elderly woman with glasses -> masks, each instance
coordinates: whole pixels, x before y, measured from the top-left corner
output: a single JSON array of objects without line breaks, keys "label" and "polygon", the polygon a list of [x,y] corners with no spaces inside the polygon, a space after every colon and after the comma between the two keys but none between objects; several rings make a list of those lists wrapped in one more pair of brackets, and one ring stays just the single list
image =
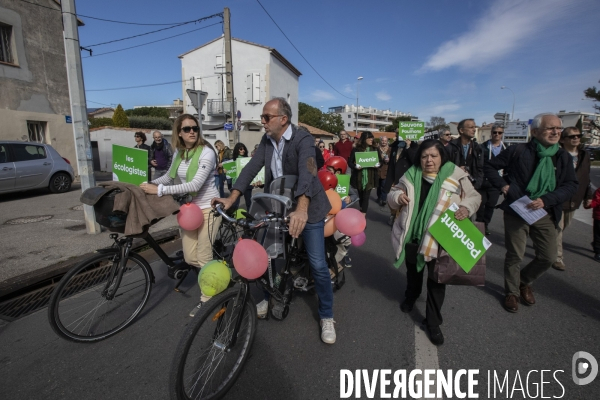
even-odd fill
[{"label": "elderly woman with glasses", "polygon": [[563,213],[558,225],[557,236],[557,260],[552,264],[553,268],[562,271],[566,270],[563,258],[563,232],[570,224],[576,211],[584,201],[584,208],[590,208],[594,192],[591,186],[590,173],[591,164],[589,155],[581,142],[582,135],[577,127],[567,127],[562,131],[559,143],[571,156],[578,182],[578,188],[574,195],[564,203],[562,207]]},{"label": "elderly woman with glasses", "polygon": [[[362,133],[356,146],[352,151],[347,163],[352,170],[350,182],[351,186],[356,189],[358,193],[361,212],[365,215],[368,210],[370,193],[372,189],[378,185],[378,169],[381,165],[382,160],[380,154],[374,145],[374,136],[371,132],[367,131]],[[359,152],[373,152],[377,155],[378,161],[376,165],[371,167],[365,167],[358,162],[355,154]]]},{"label": "elderly woman with glasses", "polygon": [[[404,300],[401,305],[401,311],[407,313],[411,312],[417,299],[421,294],[425,268],[434,268],[440,247],[438,243],[427,229],[455,202],[459,207],[455,214],[456,219],[462,220],[474,214],[478,208],[481,198],[473,186],[467,173],[448,160],[448,155],[439,140],[430,139],[424,141],[417,150],[414,163],[393,187],[387,198],[390,208],[400,210],[392,229],[392,243],[396,257],[395,267],[399,268],[404,261],[407,269],[407,286]],[[428,331],[432,344],[443,345],[444,338],[440,328],[442,321],[441,310],[445,297],[445,285],[427,278],[426,318],[424,324]]]},{"label": "elderly woman with glasses", "polygon": [[[140,185],[146,193],[160,195],[188,194],[192,195],[192,202],[200,208],[204,215],[204,222],[198,229],[191,231],[181,229],[182,244],[185,261],[191,265],[200,268],[213,259],[211,239],[215,237],[220,224],[220,218],[210,218],[211,206],[211,199],[219,195],[215,182],[214,174],[217,164],[217,155],[212,145],[202,136],[197,118],[189,114],[183,114],[176,119],[173,126],[173,136],[176,150],[168,173],[150,183],[144,183]],[[199,303],[189,314],[193,317],[209,297],[202,294]],[[175,178],[179,178],[182,184],[174,184]]]}]

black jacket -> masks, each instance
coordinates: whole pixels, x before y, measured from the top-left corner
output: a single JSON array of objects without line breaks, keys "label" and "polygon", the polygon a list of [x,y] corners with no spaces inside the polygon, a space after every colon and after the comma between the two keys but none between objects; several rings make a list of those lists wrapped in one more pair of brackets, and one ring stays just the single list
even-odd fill
[{"label": "black jacket", "polygon": [[[513,202],[527,194],[526,189],[539,161],[534,141],[528,143],[515,145],[502,152],[494,159],[486,161],[484,166],[485,176],[495,188],[499,189],[510,184],[509,190],[500,208],[515,216],[519,216],[510,206]],[[550,214],[557,226],[562,215],[562,205],[576,193],[578,183],[570,154],[560,147],[554,158],[556,177],[556,189],[542,196],[546,211]],[[497,170],[504,169],[504,177],[499,176]]]},{"label": "black jacket", "polygon": [[[390,192],[392,185],[397,184],[406,171],[414,164],[414,159],[419,145],[413,140],[409,148],[397,146],[402,142],[396,141],[392,146],[392,150],[389,163],[384,188],[383,190],[386,194]],[[397,160],[397,157],[398,152],[402,152],[401,153]]]},{"label": "black jacket", "polygon": [[578,188],[574,195],[565,202],[562,207],[563,211],[572,211],[576,210],[580,207],[583,200],[592,199],[594,192],[591,186],[590,175],[590,158],[588,153],[582,148],[578,149],[578,162],[575,171],[578,182]]},{"label": "black jacket", "polygon": [[450,141],[449,145],[445,147],[446,151],[448,152],[449,160],[459,167],[466,167],[472,182],[475,189],[480,189],[484,180],[483,166],[484,164],[482,149],[475,140],[471,140],[469,154],[465,160],[460,139],[458,138]]},{"label": "black jacket", "polygon": [[[357,189],[361,188],[360,191],[363,191],[361,183],[363,174],[368,174],[368,182],[364,190],[370,190],[377,186],[378,182],[378,168],[374,167],[363,167],[360,171],[356,167],[356,155],[357,149],[353,148],[350,156],[348,160],[348,165],[351,169],[350,185]],[[377,152],[379,165],[382,163],[381,153],[377,149],[373,147],[370,151]]]},{"label": "black jacket", "polygon": [[[496,156],[495,156],[491,150],[492,150],[491,141],[489,140],[481,144],[480,145],[480,149],[481,148],[484,161],[489,160],[495,159]],[[488,179],[484,177],[484,180],[482,184],[481,189],[486,189],[492,187],[492,186]],[[503,142],[500,143],[502,147],[499,154],[506,150],[507,148]]]},{"label": "black jacket", "polygon": [[[283,175],[293,175],[298,177],[297,187],[295,191],[296,198],[303,194],[311,200],[308,209],[308,223],[316,223],[324,219],[332,207],[317,176],[317,167],[315,159],[315,152],[314,139],[309,132],[292,125],[292,134],[290,141],[286,140],[282,157]],[[240,173],[232,189],[238,190],[240,194],[244,192],[263,166],[265,167],[265,192],[268,192],[271,183],[274,179],[271,170],[271,163],[274,152],[274,147],[270,139],[264,134],[254,155]]]}]

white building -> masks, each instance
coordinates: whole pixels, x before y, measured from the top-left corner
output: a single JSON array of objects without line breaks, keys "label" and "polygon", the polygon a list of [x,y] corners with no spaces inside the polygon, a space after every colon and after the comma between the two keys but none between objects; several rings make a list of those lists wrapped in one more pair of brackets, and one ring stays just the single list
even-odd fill
[{"label": "white building", "polygon": [[[292,122],[297,125],[298,97],[298,83],[301,73],[274,48],[269,47],[234,38],[232,38],[232,61],[235,107],[241,114],[240,140],[248,146],[257,143],[262,133],[260,118],[264,104],[274,97],[284,97],[292,107]],[[182,66],[182,75],[183,109],[185,113],[198,114],[187,93],[187,89],[199,90],[209,93],[202,109],[204,130],[222,129],[231,111],[231,105],[226,102],[225,61],[225,47],[224,38],[220,37],[179,56]]]},{"label": "white building", "polygon": [[336,113],[341,115],[344,125],[345,131],[383,131],[386,125],[391,125],[395,118],[402,116],[410,116],[412,120],[417,121],[418,117],[412,117],[410,113],[406,113],[398,111],[385,110],[381,110],[371,107],[367,107],[351,105],[346,105],[328,108],[330,113]]}]

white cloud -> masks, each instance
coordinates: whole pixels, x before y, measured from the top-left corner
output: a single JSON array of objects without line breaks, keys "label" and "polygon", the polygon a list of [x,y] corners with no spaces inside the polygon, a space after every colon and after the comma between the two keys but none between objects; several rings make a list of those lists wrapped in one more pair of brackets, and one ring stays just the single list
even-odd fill
[{"label": "white cloud", "polygon": [[466,69],[481,67],[492,63],[502,58],[534,38],[545,29],[552,29],[552,24],[574,12],[581,0],[530,0],[526,1],[512,0],[497,0],[475,23],[472,28],[457,38],[441,44],[435,53],[431,55],[418,72],[437,71],[456,66]]},{"label": "white cloud", "polygon": [[453,112],[462,108],[461,104],[457,104],[457,100],[451,100],[443,103],[437,102],[423,107],[419,107],[413,115],[418,116],[420,121],[429,121],[431,116],[437,116],[445,118],[446,121],[449,122],[459,116]]},{"label": "white cloud", "polygon": [[310,100],[315,101],[324,101],[336,99],[334,95],[326,91],[320,90],[314,90],[309,96]]},{"label": "white cloud", "polygon": [[384,91],[380,91],[375,94],[377,99],[381,101],[388,101],[392,98],[388,93]]},{"label": "white cloud", "polygon": [[356,92],[356,90],[352,88],[350,84],[346,84],[344,87],[343,92],[349,94],[355,94]]}]

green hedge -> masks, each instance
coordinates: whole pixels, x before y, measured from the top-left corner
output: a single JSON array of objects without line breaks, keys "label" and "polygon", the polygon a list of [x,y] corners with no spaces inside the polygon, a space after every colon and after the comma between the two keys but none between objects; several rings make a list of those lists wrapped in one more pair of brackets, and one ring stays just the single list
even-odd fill
[{"label": "green hedge", "polygon": [[150,129],[167,130],[172,130],[173,123],[170,119],[166,118],[153,117],[145,116],[129,116],[129,126],[132,128]]},{"label": "green hedge", "polygon": [[148,116],[153,117],[164,118],[169,119],[169,112],[167,109],[159,107],[139,107],[141,108],[131,109],[125,110],[125,112],[128,117],[137,116]]},{"label": "green hedge", "polygon": [[89,128],[94,128],[106,126],[113,126],[113,122],[112,118],[90,118],[89,121]]}]

